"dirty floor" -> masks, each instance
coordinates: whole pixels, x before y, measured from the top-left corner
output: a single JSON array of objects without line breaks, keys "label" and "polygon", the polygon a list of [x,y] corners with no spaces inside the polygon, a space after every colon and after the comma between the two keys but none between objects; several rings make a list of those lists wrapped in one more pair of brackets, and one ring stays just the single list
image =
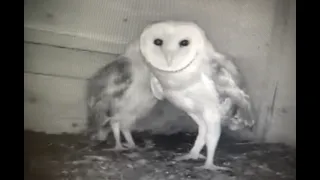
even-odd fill
[{"label": "dirty floor", "polygon": [[25,162],[24,171],[25,179],[31,180],[123,180],[231,180],[296,180],[296,151],[290,148],[280,144],[256,144],[245,142],[239,142],[227,137],[222,137],[218,147],[215,160],[216,164],[227,166],[232,168],[232,172],[212,172],[204,170],[200,170],[193,168],[203,164],[204,160],[178,162],[174,161],[174,157],[184,154],[190,149],[195,138],[195,134],[179,134],[168,136],[152,136],[147,133],[138,133],[134,134],[134,138],[141,149],[131,151],[115,152],[105,151],[106,148],[112,147],[113,141],[112,135],[107,143],[100,144],[93,146],[83,137],[68,135],[46,135],[41,133],[25,132],[24,136],[25,146],[24,144]]}]

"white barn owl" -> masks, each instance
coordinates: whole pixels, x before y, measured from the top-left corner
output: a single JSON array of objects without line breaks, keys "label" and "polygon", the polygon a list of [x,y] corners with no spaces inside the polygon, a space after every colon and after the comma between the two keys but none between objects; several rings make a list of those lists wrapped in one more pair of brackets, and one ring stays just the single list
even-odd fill
[{"label": "white barn owl", "polygon": [[[123,54],[119,56],[112,62],[103,67],[89,79],[87,89],[88,111],[88,124],[87,133],[91,138],[91,140],[105,141],[108,135],[112,130],[115,140],[115,147],[110,149],[116,151],[135,148],[136,145],[131,134],[131,128],[136,122],[138,120],[146,116],[156,104],[157,100],[153,95],[150,88],[150,71],[144,63],[139,48],[139,41],[130,43]],[[120,139],[120,135],[121,131],[127,142],[124,147]]]},{"label": "white barn owl", "polygon": [[[187,113],[198,125],[198,134],[193,147],[188,154],[177,158],[177,160],[195,159],[202,158],[206,159],[204,165],[198,168],[214,170],[225,170],[229,168],[214,165],[213,161],[218,142],[220,138],[222,118],[234,102],[243,109],[249,108],[250,104],[247,100],[248,96],[239,88],[238,71],[236,67],[222,55],[217,53],[206,37],[205,33],[199,26],[192,22],[172,21],[166,21],[153,24],[146,27],[143,31],[140,37],[140,49],[146,63],[152,72],[151,87],[153,94],[160,100],[165,98],[173,104]],[[207,156],[200,155],[200,152],[206,144]]]}]

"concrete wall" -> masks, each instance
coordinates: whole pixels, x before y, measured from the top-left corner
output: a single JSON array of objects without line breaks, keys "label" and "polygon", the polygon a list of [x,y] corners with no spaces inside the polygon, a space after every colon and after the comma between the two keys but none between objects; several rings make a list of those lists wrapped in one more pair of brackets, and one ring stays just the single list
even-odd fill
[{"label": "concrete wall", "polygon": [[[223,0],[203,0],[199,1],[189,0],[142,0],[138,1],[122,0],[25,0],[25,116],[25,128],[50,133],[68,132],[75,133],[84,128],[85,117],[84,96],[84,88],[87,78],[103,65],[112,61],[115,55],[122,52],[126,43],[138,36],[144,26],[153,21],[170,19],[193,20],[205,29],[209,37],[220,51],[231,55],[237,58],[236,63],[242,71],[247,81],[250,94],[253,98],[255,106],[260,115],[257,131],[258,135],[270,141],[284,141],[295,145],[295,10],[295,0],[278,1],[274,0]],[[174,120],[174,123],[179,124],[176,120],[185,116],[180,111],[167,107],[164,114],[154,114],[152,118],[167,119]],[[192,121],[188,121],[186,126],[193,125]],[[163,124],[153,125],[160,128]]]},{"label": "concrete wall", "polygon": [[265,73],[265,79],[262,88],[265,88],[263,101],[261,101],[260,118],[260,126],[258,129],[258,134],[264,136],[265,140],[272,142],[286,142],[292,145],[296,145],[296,0],[288,0],[286,1],[279,1],[276,7],[274,24],[272,33],[271,44],[267,60],[268,62]]}]

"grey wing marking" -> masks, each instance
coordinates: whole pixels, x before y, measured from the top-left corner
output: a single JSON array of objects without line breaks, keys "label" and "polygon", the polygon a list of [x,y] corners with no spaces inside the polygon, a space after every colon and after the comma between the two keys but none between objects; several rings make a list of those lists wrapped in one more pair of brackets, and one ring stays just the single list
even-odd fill
[{"label": "grey wing marking", "polygon": [[131,64],[129,59],[125,57],[120,56],[116,60],[102,68],[89,80],[88,89],[89,98],[90,97],[98,97],[102,94],[109,95],[107,96],[113,95],[116,97],[120,97],[123,93],[131,84],[133,80],[131,69]]},{"label": "grey wing marking", "polygon": [[118,110],[116,103],[114,103],[116,99],[121,99],[125,93],[132,83],[133,77],[131,69],[131,62],[127,57],[119,56],[117,59],[103,67],[89,79],[87,87],[87,95],[88,107],[87,105],[88,113],[88,131],[92,131],[95,132],[99,129],[105,127],[107,124],[106,120],[111,119],[107,117],[112,117]]},{"label": "grey wing marking", "polygon": [[242,82],[241,81],[240,73],[232,74],[226,69],[222,66],[217,63],[213,64],[214,72],[212,77],[216,85],[218,91],[222,99],[231,98],[234,103],[227,112],[226,116],[231,118],[231,122],[241,128],[246,127],[251,127],[255,124],[255,119],[254,112],[252,108],[252,103],[249,97],[246,93],[240,86]]}]

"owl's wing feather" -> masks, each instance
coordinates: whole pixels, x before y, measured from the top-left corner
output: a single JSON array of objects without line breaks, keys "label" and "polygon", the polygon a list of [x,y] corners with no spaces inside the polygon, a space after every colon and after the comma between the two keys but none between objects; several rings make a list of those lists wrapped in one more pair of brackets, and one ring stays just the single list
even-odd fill
[{"label": "owl's wing feather", "polygon": [[244,108],[247,108],[249,105],[248,99],[249,97],[236,83],[236,82],[233,77],[226,69],[222,68],[219,70],[214,72],[212,78],[217,85],[216,85],[218,90],[222,95],[226,95],[232,99],[240,106]]},{"label": "owl's wing feather", "polygon": [[[254,111],[253,113],[252,104],[248,95],[244,90],[243,83],[243,79],[241,75],[239,70],[232,60],[228,58],[224,55],[218,52],[213,48],[212,44],[208,40],[205,52],[208,57],[208,67],[211,67],[209,71],[211,78],[215,84],[218,91],[221,97],[227,98],[231,99],[234,105],[230,107],[229,112],[234,111],[235,113],[234,115],[232,112],[231,116],[237,116],[237,119],[243,123],[246,127],[250,127],[254,124],[255,120]],[[233,119],[235,117],[230,117]]]},{"label": "owl's wing feather", "polygon": [[222,97],[229,98],[233,101],[234,106],[232,106],[230,110],[234,110],[235,114],[230,118],[233,120],[240,121],[240,123],[234,123],[236,124],[240,124],[236,126],[251,127],[254,125],[255,121],[254,110],[253,112],[251,100],[249,96],[243,89],[239,87],[232,75],[226,69],[222,68],[218,71],[214,72],[212,78],[215,83],[216,83],[216,87],[219,93]]},{"label": "owl's wing feather", "polygon": [[151,88],[153,94],[157,99],[162,100],[164,99],[163,90],[163,89],[157,78],[155,78],[152,74],[150,80],[152,81],[150,82]]},{"label": "owl's wing feather", "polygon": [[236,66],[231,58],[216,51],[211,43],[207,40],[206,43],[205,49],[205,53],[208,57],[209,62],[208,62],[211,66],[215,66],[217,64],[224,68],[231,74],[237,85],[241,86],[242,80],[238,67]]}]

